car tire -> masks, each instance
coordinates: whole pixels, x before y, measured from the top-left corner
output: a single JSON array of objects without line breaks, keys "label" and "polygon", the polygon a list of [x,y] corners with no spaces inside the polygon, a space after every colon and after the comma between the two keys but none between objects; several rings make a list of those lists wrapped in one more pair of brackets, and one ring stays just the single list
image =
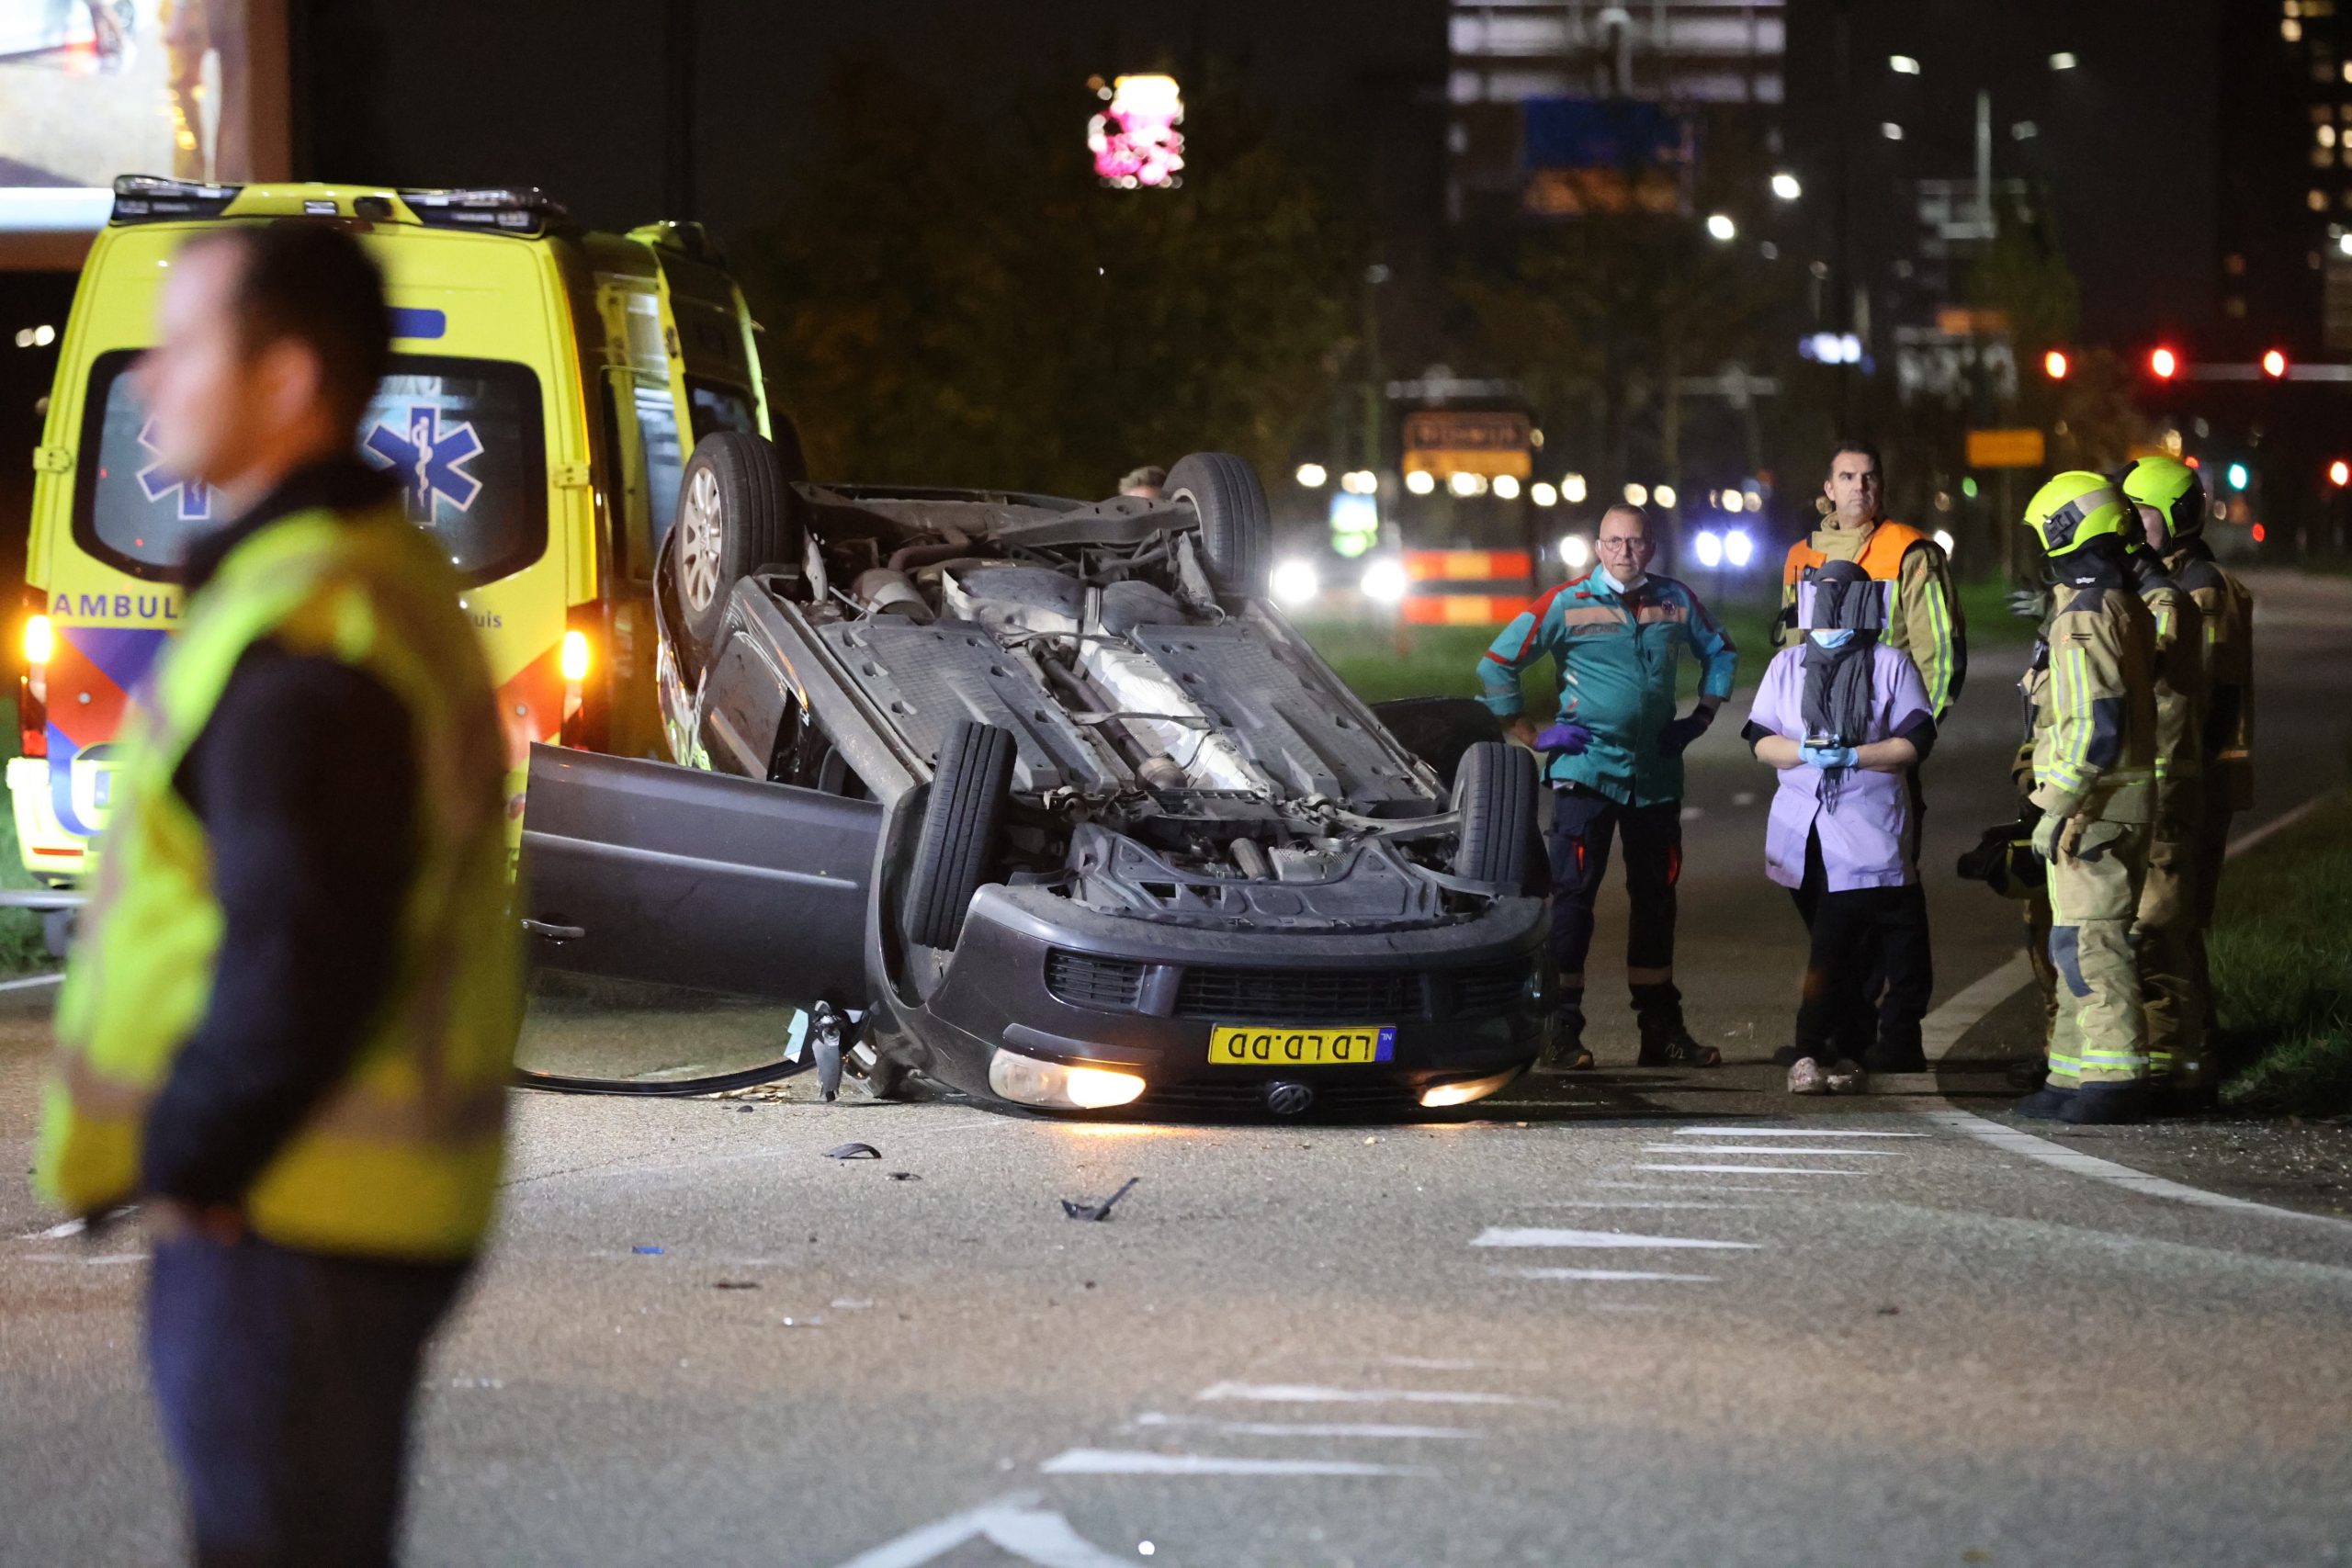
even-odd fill
[{"label": "car tire", "polygon": [[1272,525],[1269,504],[1255,470],[1240,457],[1227,453],[1195,453],[1180,459],[1170,471],[1163,491],[1166,499],[1191,503],[1198,516],[1204,562],[1213,586],[1222,595],[1239,598],[1261,598],[1266,593],[1271,551]]},{"label": "car tire", "polygon": [[776,449],[763,437],[738,432],[715,432],[698,440],[681,477],[677,516],[672,531],[674,586],[685,634],[700,666],[716,645],[734,583],[756,572],[777,566],[799,567],[803,532]]},{"label": "car tire", "polygon": [[1535,840],[1537,773],[1532,754],[1520,747],[1498,740],[1473,744],[1463,754],[1454,783],[1453,804],[1461,818],[1453,871],[1460,877],[1520,892],[1527,886]]},{"label": "car tire", "polygon": [[967,719],[956,724],[941,748],[907,886],[901,930],[910,944],[944,949],[955,946],[974,895],[990,876],[1015,754],[1014,739],[1010,730]]}]

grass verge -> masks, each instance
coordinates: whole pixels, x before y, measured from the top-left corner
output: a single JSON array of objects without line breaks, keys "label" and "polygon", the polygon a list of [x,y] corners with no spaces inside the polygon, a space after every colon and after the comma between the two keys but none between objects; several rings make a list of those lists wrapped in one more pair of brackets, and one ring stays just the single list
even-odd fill
[{"label": "grass verge", "polygon": [[2338,794],[2295,825],[2232,863],[2222,881],[2219,908],[2209,948],[2223,1059],[2246,1063],[2222,1086],[2223,1104],[2249,1111],[2321,1116],[2352,1112],[2352,796]]},{"label": "grass verge", "polygon": [[[1363,699],[1373,702],[1413,695],[1476,694],[1476,664],[1500,627],[1399,626],[1387,623],[1303,621],[1299,628],[1335,670]],[[1752,684],[1773,652],[1770,628],[1777,610],[1777,598],[1752,593],[1717,598],[1703,580],[1694,584],[1721,621],[1739,652],[1739,684]],[[2022,645],[2031,638],[2032,626],[2009,613],[2005,582],[1963,582],[1959,592],[1972,648]],[[1555,693],[1547,663],[1525,673],[1521,688],[1530,714],[1550,714]],[[1696,691],[1700,667],[1693,658],[1681,664],[1681,693],[1687,698]]]}]

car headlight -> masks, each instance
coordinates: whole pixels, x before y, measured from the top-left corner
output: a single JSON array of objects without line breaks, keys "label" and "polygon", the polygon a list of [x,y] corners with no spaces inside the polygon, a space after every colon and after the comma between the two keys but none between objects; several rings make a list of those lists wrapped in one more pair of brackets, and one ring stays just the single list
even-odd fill
[{"label": "car headlight", "polygon": [[990,1058],[989,1076],[989,1089],[1006,1100],[1038,1108],[1082,1110],[1104,1109],[1130,1103],[1144,1092],[1147,1081],[1136,1074],[1115,1069],[1050,1062],[999,1048]]}]

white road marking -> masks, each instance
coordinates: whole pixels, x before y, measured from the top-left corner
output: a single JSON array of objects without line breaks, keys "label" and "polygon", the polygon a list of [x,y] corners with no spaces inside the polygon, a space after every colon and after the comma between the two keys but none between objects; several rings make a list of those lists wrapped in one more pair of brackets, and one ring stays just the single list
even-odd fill
[{"label": "white road marking", "polygon": [[1679,1210],[1713,1211],[1751,1211],[1766,1206],[1737,1202],[1729,1203],[1695,1200],[1560,1200],[1530,1203],[1528,1207],[1541,1209]]},{"label": "white road marking", "polygon": [[1471,1243],[1476,1247],[1668,1248],[1738,1250],[1758,1250],[1758,1244],[1708,1239],[1650,1235],[1606,1231],[1570,1229],[1489,1227]]},{"label": "white road marking", "polygon": [[1041,1472],[1058,1475],[1155,1475],[1159,1476],[1358,1477],[1423,1475],[1433,1473],[1429,1468],[1340,1460],[1295,1460],[1162,1453],[1146,1450],[1073,1449],[1042,1462]]},{"label": "white road marking", "polygon": [[63,978],[64,974],[61,971],[0,982],[0,992],[56,984]]},{"label": "white road marking", "polygon": [[[2352,1221],[2235,1198],[2152,1176],[1963,1111],[1924,1112],[1931,1120],[2008,1152],[2133,1191],[2196,1206],[2315,1223],[2352,1230]],[[2021,953],[1946,1001],[1921,1022],[1928,1056],[1937,1060],[1997,1005],[2031,982],[2030,964]],[[2224,856],[2231,859],[2298,822],[2335,795],[2324,792],[2233,840]]]},{"label": "white road marking", "polygon": [[1405,1369],[1456,1371],[1477,1370],[1487,1364],[1472,1360],[1390,1356],[1380,1357],[1380,1364]]},{"label": "white road marking", "polygon": [[1542,1267],[1514,1268],[1492,1267],[1489,1273],[1532,1280],[1601,1281],[1659,1281],[1715,1282],[1715,1277],[1657,1271]]},{"label": "white road marking", "polygon": [[1148,1412],[1138,1416],[1131,1425],[1139,1427],[1182,1427],[1243,1436],[1476,1440],[1486,1438],[1484,1429],[1455,1427],[1366,1423],[1294,1423],[1225,1421]]},{"label": "white road marking", "polygon": [[1651,1192],[1700,1192],[1710,1193],[1786,1194],[1799,1190],[1789,1186],[1724,1185],[1707,1183],[1679,1183],[1650,1181],[1628,1181],[1596,1179],[1585,1184],[1594,1188]]},{"label": "white road marking", "polygon": [[1760,1174],[1774,1174],[1798,1176],[1855,1176],[1865,1174],[1859,1170],[1729,1164],[1675,1163],[1636,1163],[1632,1168],[1665,1172]]},{"label": "white road marking", "polygon": [[1657,1144],[1644,1145],[1644,1153],[1716,1155],[1817,1156],[1894,1157],[1897,1151],[1883,1149],[1832,1146],[1802,1146],[1758,1145],[1689,1145]]},{"label": "white road marking", "polygon": [[1229,1382],[1216,1383],[1193,1396],[1197,1402],[1232,1401],[1279,1404],[1406,1404],[1507,1405],[1536,1405],[1555,1403],[1544,1399],[1469,1391],[1354,1389],[1303,1384],[1246,1384]]},{"label": "white road marking", "polygon": [[1923,1133],[1899,1131],[1853,1131],[1793,1128],[1767,1128],[1715,1125],[1676,1128],[1677,1136],[1715,1138],[1735,1136],[1742,1138],[1778,1137],[1815,1139],[1855,1138],[1917,1138],[1929,1136]]},{"label": "white road marking", "polygon": [[41,1263],[77,1264],[85,1266],[99,1266],[134,1264],[145,1261],[147,1256],[144,1252],[89,1256],[75,1254],[41,1253],[23,1255],[19,1261]]},{"label": "white road marking", "polygon": [[1926,1112],[1932,1119],[2000,1149],[2134,1192],[2201,1207],[2307,1221],[2335,1227],[2352,1228],[2352,1222],[2339,1217],[2287,1209],[2200,1189],[2146,1173],[1961,1111]]},{"label": "white road marking", "polygon": [[922,1568],[974,1540],[985,1540],[1021,1561],[1049,1568],[1128,1568],[1129,1559],[1099,1549],[1078,1535],[1061,1515],[1040,1508],[1037,1494],[1017,1494],[925,1526],[844,1562],[838,1568]]}]

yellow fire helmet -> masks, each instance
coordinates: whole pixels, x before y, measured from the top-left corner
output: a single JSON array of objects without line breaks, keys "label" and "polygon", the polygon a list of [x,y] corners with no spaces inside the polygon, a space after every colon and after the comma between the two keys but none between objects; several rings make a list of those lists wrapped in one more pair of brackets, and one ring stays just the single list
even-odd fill
[{"label": "yellow fire helmet", "polygon": [[2046,554],[2053,559],[2069,555],[2092,539],[2102,536],[2127,536],[2127,516],[2136,529],[2136,518],[2107,478],[2083,469],[2059,473],[2044,484],[2029,503],[2022,521],[2035,531]]},{"label": "yellow fire helmet", "polygon": [[2154,508],[2165,521],[2168,538],[2174,542],[2197,537],[2201,532],[2208,514],[2207,496],[2199,471],[2175,457],[2163,455],[2136,458],[2117,476],[2116,485],[2129,502]]}]

